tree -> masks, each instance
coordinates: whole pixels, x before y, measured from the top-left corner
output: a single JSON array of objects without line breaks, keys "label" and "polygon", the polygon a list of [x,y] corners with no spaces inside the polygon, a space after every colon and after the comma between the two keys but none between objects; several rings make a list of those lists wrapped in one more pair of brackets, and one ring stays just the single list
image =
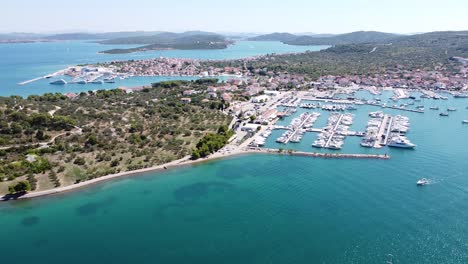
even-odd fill
[{"label": "tree", "polygon": [[218,132],[217,133],[222,135],[226,135],[229,129],[227,125],[223,125],[218,128]]},{"label": "tree", "polygon": [[253,116],[250,116],[250,121],[253,122],[256,120],[256,116],[255,115],[251,115]]},{"label": "tree", "polygon": [[113,160],[111,163],[111,167],[117,167],[119,165],[119,161],[117,160]]},{"label": "tree", "polygon": [[39,130],[36,132],[36,138],[39,140],[44,140],[46,137],[45,133],[43,132],[45,131]]},{"label": "tree", "polygon": [[196,149],[195,148],[192,152],[192,158],[193,160],[197,160],[197,159],[201,158],[201,156],[198,150]]},{"label": "tree", "polygon": [[79,165],[85,165],[86,162],[84,158],[82,157],[77,157],[74,162],[74,164]]},{"label": "tree", "polygon": [[8,186],[10,194],[23,193],[27,192],[31,190],[31,186],[29,182],[27,181],[19,181],[18,183]]},{"label": "tree", "polygon": [[19,124],[15,122],[13,122],[10,127],[12,135],[13,134],[21,134],[23,130],[23,127]]},{"label": "tree", "polygon": [[95,134],[93,134],[89,135],[89,136],[86,143],[90,145],[96,145],[98,142],[98,140]]}]

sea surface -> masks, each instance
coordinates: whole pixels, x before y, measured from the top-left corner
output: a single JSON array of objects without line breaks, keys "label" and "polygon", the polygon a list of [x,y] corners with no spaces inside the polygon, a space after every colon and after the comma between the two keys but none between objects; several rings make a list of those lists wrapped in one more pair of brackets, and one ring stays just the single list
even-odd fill
[{"label": "sea surface", "polygon": [[170,77],[166,76],[150,77],[137,77],[124,80],[116,80],[116,83],[99,85],[93,84],[82,85],[78,84],[56,85],[49,85],[50,80],[44,79],[24,85],[16,85],[21,82],[50,74],[67,67],[76,65],[119,60],[143,59],[163,57],[200,59],[207,60],[236,59],[274,53],[290,53],[303,52],[308,50],[315,51],[326,48],[328,46],[295,46],[283,44],[279,42],[263,42],[239,41],[225,49],[219,50],[170,50],[142,52],[127,54],[100,54],[99,52],[107,49],[136,47],[128,45],[102,45],[89,41],[67,41],[65,42],[29,43],[19,44],[0,44],[0,96],[42,94],[49,92],[77,92],[101,89],[108,89],[120,87],[136,87],[160,81],[176,79],[195,79],[187,77]]},{"label": "sea surface", "polygon": [[[344,153],[386,153],[391,156],[390,160],[348,160],[268,155],[264,154],[241,156],[158,173],[153,173],[120,179],[72,192],[34,200],[0,203],[0,250],[2,262],[9,263],[156,263],[361,263],[468,263],[468,126],[460,122],[468,117],[468,99],[452,99],[448,100],[422,100],[427,112],[423,114],[384,109],[386,113],[407,115],[412,125],[407,137],[418,146],[415,150],[389,149],[372,150],[360,147],[358,138],[348,137],[345,142]],[[353,113],[357,116],[351,130],[364,130],[369,112],[381,109],[373,106],[361,106]],[[310,146],[317,134],[309,133],[301,143],[282,146],[309,151],[318,151]],[[436,105],[443,109],[455,106],[458,110],[447,117],[440,117],[439,112],[428,108]],[[324,126],[330,113],[320,111],[322,115],[314,127]],[[429,178],[431,184],[418,188],[415,183],[421,177]],[[268,140],[268,147],[277,147],[274,142],[276,135],[272,134]],[[359,92],[357,96],[372,97],[367,92]],[[386,92],[381,97],[385,101],[392,93]],[[287,125],[294,116],[281,122]]]},{"label": "sea surface", "polygon": [[[449,100],[423,100],[414,104],[423,104],[427,110],[423,114],[384,109],[385,113],[407,115],[412,125],[407,137],[418,146],[415,150],[361,148],[357,137],[347,137],[342,153],[388,153],[390,160],[349,160],[267,155],[239,156],[159,173],[149,173],[115,180],[68,193],[32,200],[0,203],[0,260],[8,263],[234,263],[468,263],[468,126],[460,122],[468,117],[468,99],[455,99],[448,95]],[[240,58],[269,53],[297,52],[323,48],[290,46],[272,42],[240,42],[226,50],[194,51],[164,51],[118,55],[97,54],[103,47],[93,42],[67,42],[0,45],[0,95],[7,96],[15,94],[24,96],[49,92],[83,91],[121,86],[131,87],[168,79],[168,77],[134,78],[97,87],[76,85],[52,86],[45,80],[18,87],[18,82],[48,74],[71,65],[115,60],[140,59],[163,56],[184,58],[217,59]],[[317,136],[308,132],[301,143],[282,145],[275,142],[281,131],[274,131],[267,141],[266,147],[312,151],[335,152],[314,149],[310,146]],[[382,109],[372,106],[359,106],[351,130],[363,131],[369,118],[367,113]],[[303,111],[320,112],[321,116],[313,127],[324,127],[330,112],[299,109],[296,114],[278,123],[286,125]],[[438,113],[448,107],[458,108],[448,117],[440,117]],[[417,187],[415,182],[424,176],[431,181],[427,186]],[[356,96],[370,99],[375,97],[361,90]],[[390,91],[378,96],[385,102],[392,96]],[[440,111],[429,110],[430,106],[440,106]]]}]

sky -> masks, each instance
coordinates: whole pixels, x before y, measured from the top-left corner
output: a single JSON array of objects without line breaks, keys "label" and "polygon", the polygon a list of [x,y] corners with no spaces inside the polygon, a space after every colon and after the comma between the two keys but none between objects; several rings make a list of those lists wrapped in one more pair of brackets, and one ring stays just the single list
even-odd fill
[{"label": "sky", "polygon": [[396,33],[414,33],[447,30],[468,30],[468,0],[297,0],[164,0],[81,0],[75,1],[53,0],[4,0],[0,5],[0,32],[27,32],[42,33],[132,31],[136,30],[155,31],[175,31],[200,30],[216,32],[245,32],[266,33],[270,32],[317,33],[343,33],[361,30],[371,30]]}]

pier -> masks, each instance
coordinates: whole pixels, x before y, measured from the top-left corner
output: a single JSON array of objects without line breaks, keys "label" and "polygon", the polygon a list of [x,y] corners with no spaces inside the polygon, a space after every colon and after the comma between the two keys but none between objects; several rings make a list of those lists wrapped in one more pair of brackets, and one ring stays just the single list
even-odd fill
[{"label": "pier", "polygon": [[25,85],[29,83],[30,83],[43,79],[44,79],[48,76],[41,76],[43,77],[38,77],[33,79],[18,83],[18,85]]},{"label": "pier", "polygon": [[385,136],[385,144],[386,142],[386,137],[387,133],[386,132],[390,130],[389,118],[391,121],[392,117],[389,115],[384,115],[380,126],[377,134],[377,138],[374,144],[374,148],[381,148],[382,144],[382,140],[383,140]]},{"label": "pier", "polygon": [[404,111],[419,113],[424,113],[424,111],[422,110],[416,109],[412,109],[403,107],[395,106],[387,106],[382,104],[376,103],[364,103],[367,105],[373,106],[377,106],[383,108],[394,109]]},{"label": "pier", "polygon": [[53,77],[61,75],[64,75],[67,69],[63,70],[61,70],[51,74],[40,77],[39,77],[32,79],[21,82],[16,85],[25,85],[29,83],[35,82],[36,81]]},{"label": "pier", "polygon": [[264,148],[257,148],[253,147],[246,150],[250,153],[257,153],[280,154],[298,156],[312,157],[321,158],[326,158],[349,159],[378,159],[385,160],[390,159],[390,156],[385,154],[384,155],[378,154],[357,154],[335,153],[327,153],[311,152],[293,151],[295,150],[289,151],[276,149]]},{"label": "pier", "polygon": [[338,120],[333,128],[333,130],[332,130],[330,135],[324,147],[327,148],[328,148],[332,139],[336,132],[337,127],[341,124],[341,121],[344,115],[342,114],[341,113],[338,119]]},{"label": "pier", "polygon": [[390,116],[390,119],[387,127],[387,131],[385,135],[385,139],[384,143],[381,143],[381,146],[382,144],[387,145],[389,141],[389,137],[392,129],[393,119],[394,119],[393,116]]},{"label": "pier", "polygon": [[424,111],[423,110],[415,109],[411,109],[402,107],[388,106],[380,106],[383,108],[387,108],[399,110],[404,111],[406,111],[418,113],[424,113]]}]

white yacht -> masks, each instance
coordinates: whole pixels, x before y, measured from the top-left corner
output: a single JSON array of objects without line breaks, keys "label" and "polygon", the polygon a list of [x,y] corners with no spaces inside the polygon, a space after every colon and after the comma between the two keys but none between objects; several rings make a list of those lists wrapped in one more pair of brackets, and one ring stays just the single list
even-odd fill
[{"label": "white yacht", "polygon": [[373,112],[369,113],[369,116],[373,118],[382,118],[384,115],[385,114],[381,111],[375,111],[377,112]]},{"label": "white yacht", "polygon": [[60,79],[55,81],[50,82],[50,84],[55,85],[63,85],[67,84],[67,80],[66,82],[64,79]]},{"label": "white yacht", "polygon": [[410,142],[406,137],[402,136],[394,136],[390,141],[388,145],[390,147],[400,148],[404,148],[411,149],[416,147],[416,145]]},{"label": "white yacht", "polygon": [[468,120],[463,120],[462,123],[464,124],[468,124]]}]

